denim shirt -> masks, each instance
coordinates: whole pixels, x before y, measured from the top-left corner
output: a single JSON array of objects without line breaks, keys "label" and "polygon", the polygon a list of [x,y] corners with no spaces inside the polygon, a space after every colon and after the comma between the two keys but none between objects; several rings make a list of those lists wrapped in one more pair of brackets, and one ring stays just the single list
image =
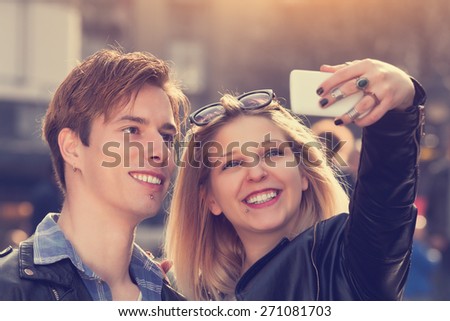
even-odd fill
[{"label": "denim shirt", "polygon": [[[112,294],[108,284],[97,275],[86,265],[82,261],[71,244],[64,235],[57,222],[59,218],[60,214],[56,213],[49,213],[38,226],[35,233],[34,244],[34,264],[39,265],[51,264],[59,261],[68,258],[76,268],[91,296],[93,300],[98,301],[112,300]],[[138,287],[141,293],[142,300],[147,301],[157,301],[161,300],[161,290],[164,276],[160,269],[138,245],[134,243],[133,246],[132,255],[129,269],[131,277]]]}]

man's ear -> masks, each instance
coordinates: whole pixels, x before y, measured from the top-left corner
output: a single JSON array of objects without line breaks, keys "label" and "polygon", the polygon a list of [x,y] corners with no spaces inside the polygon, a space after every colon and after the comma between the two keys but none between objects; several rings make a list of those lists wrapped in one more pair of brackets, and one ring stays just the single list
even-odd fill
[{"label": "man's ear", "polygon": [[77,167],[80,165],[79,156],[79,150],[81,142],[78,135],[72,130],[68,128],[63,128],[58,135],[58,143],[61,155],[66,163],[70,166]]}]

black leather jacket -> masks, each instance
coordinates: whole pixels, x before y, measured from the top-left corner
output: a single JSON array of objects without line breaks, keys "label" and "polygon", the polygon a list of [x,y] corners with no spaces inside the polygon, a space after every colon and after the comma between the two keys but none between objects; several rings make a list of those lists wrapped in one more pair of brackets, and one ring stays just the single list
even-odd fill
[{"label": "black leather jacket", "polygon": [[[33,236],[20,244],[19,249],[13,249],[10,247],[0,253],[0,300],[15,301],[21,300],[34,301],[51,301],[55,300],[76,301],[80,301],[93,300],[77,271],[68,258],[49,265],[34,265],[33,260]],[[165,279],[162,287],[161,300],[184,300],[184,298],[169,286]]]},{"label": "black leather jacket", "polygon": [[417,212],[414,203],[417,185],[419,148],[424,118],[423,109],[416,107],[425,101],[425,94],[420,86],[415,82],[416,90],[415,107],[410,107],[407,112],[389,112],[379,121],[363,130],[363,144],[357,181],[350,205],[350,214],[342,214],[321,222],[301,234],[291,241],[284,239],[270,252],[253,265],[239,280],[235,292],[237,300],[397,300],[401,299],[409,268],[412,242]]}]

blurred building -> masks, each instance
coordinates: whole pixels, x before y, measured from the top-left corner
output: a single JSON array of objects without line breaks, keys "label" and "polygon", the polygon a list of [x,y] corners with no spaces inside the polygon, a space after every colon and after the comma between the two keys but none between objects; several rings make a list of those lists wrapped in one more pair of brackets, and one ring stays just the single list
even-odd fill
[{"label": "blurred building", "polygon": [[[289,105],[289,74],[292,69],[318,69],[322,63],[334,64],[366,57],[384,60],[401,67],[422,81],[432,96],[431,88],[438,88],[441,104],[428,104],[429,122],[423,157],[425,165],[439,157],[440,140],[440,128],[450,122],[448,102],[450,98],[450,65],[448,59],[450,40],[446,33],[449,25],[450,3],[442,0],[402,0],[397,2],[386,0],[349,0],[336,4],[335,0],[127,0],[0,0],[0,118],[0,247],[14,239],[18,240],[33,231],[35,221],[49,210],[58,210],[60,196],[52,182],[48,150],[40,138],[40,122],[52,93],[68,72],[77,62],[99,49],[111,46],[123,47],[125,51],[143,50],[148,51],[165,60],[171,60],[194,109],[219,98],[219,92],[240,92],[271,87]],[[151,221],[161,224],[163,220],[163,209],[158,217]],[[350,127],[356,139],[360,130]],[[309,122],[314,124],[318,119],[310,116]]]},{"label": "blurred building", "polygon": [[[43,204],[44,208],[49,207],[56,210],[59,206],[59,193],[53,183],[49,156],[47,148],[40,138],[40,120],[44,114],[52,92],[80,57],[81,51],[81,17],[79,9],[73,1],[46,1],[0,0],[0,42],[2,46],[0,53],[1,66],[0,71],[0,246],[19,241],[33,230],[32,215],[42,215],[35,211]],[[47,196],[46,200],[38,195]]]}]

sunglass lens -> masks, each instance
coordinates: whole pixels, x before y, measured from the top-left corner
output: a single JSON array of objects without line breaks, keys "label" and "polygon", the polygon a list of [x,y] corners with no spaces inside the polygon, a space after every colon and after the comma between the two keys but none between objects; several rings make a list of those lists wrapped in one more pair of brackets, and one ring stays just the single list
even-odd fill
[{"label": "sunglass lens", "polygon": [[224,110],[223,106],[219,105],[214,105],[196,114],[195,115],[194,119],[197,123],[202,124],[206,124],[219,115],[223,114]]},{"label": "sunglass lens", "polygon": [[264,92],[259,92],[261,93],[255,93],[247,95],[241,98],[240,101],[245,109],[253,109],[261,107],[267,105],[270,101],[272,97],[268,93]]}]

